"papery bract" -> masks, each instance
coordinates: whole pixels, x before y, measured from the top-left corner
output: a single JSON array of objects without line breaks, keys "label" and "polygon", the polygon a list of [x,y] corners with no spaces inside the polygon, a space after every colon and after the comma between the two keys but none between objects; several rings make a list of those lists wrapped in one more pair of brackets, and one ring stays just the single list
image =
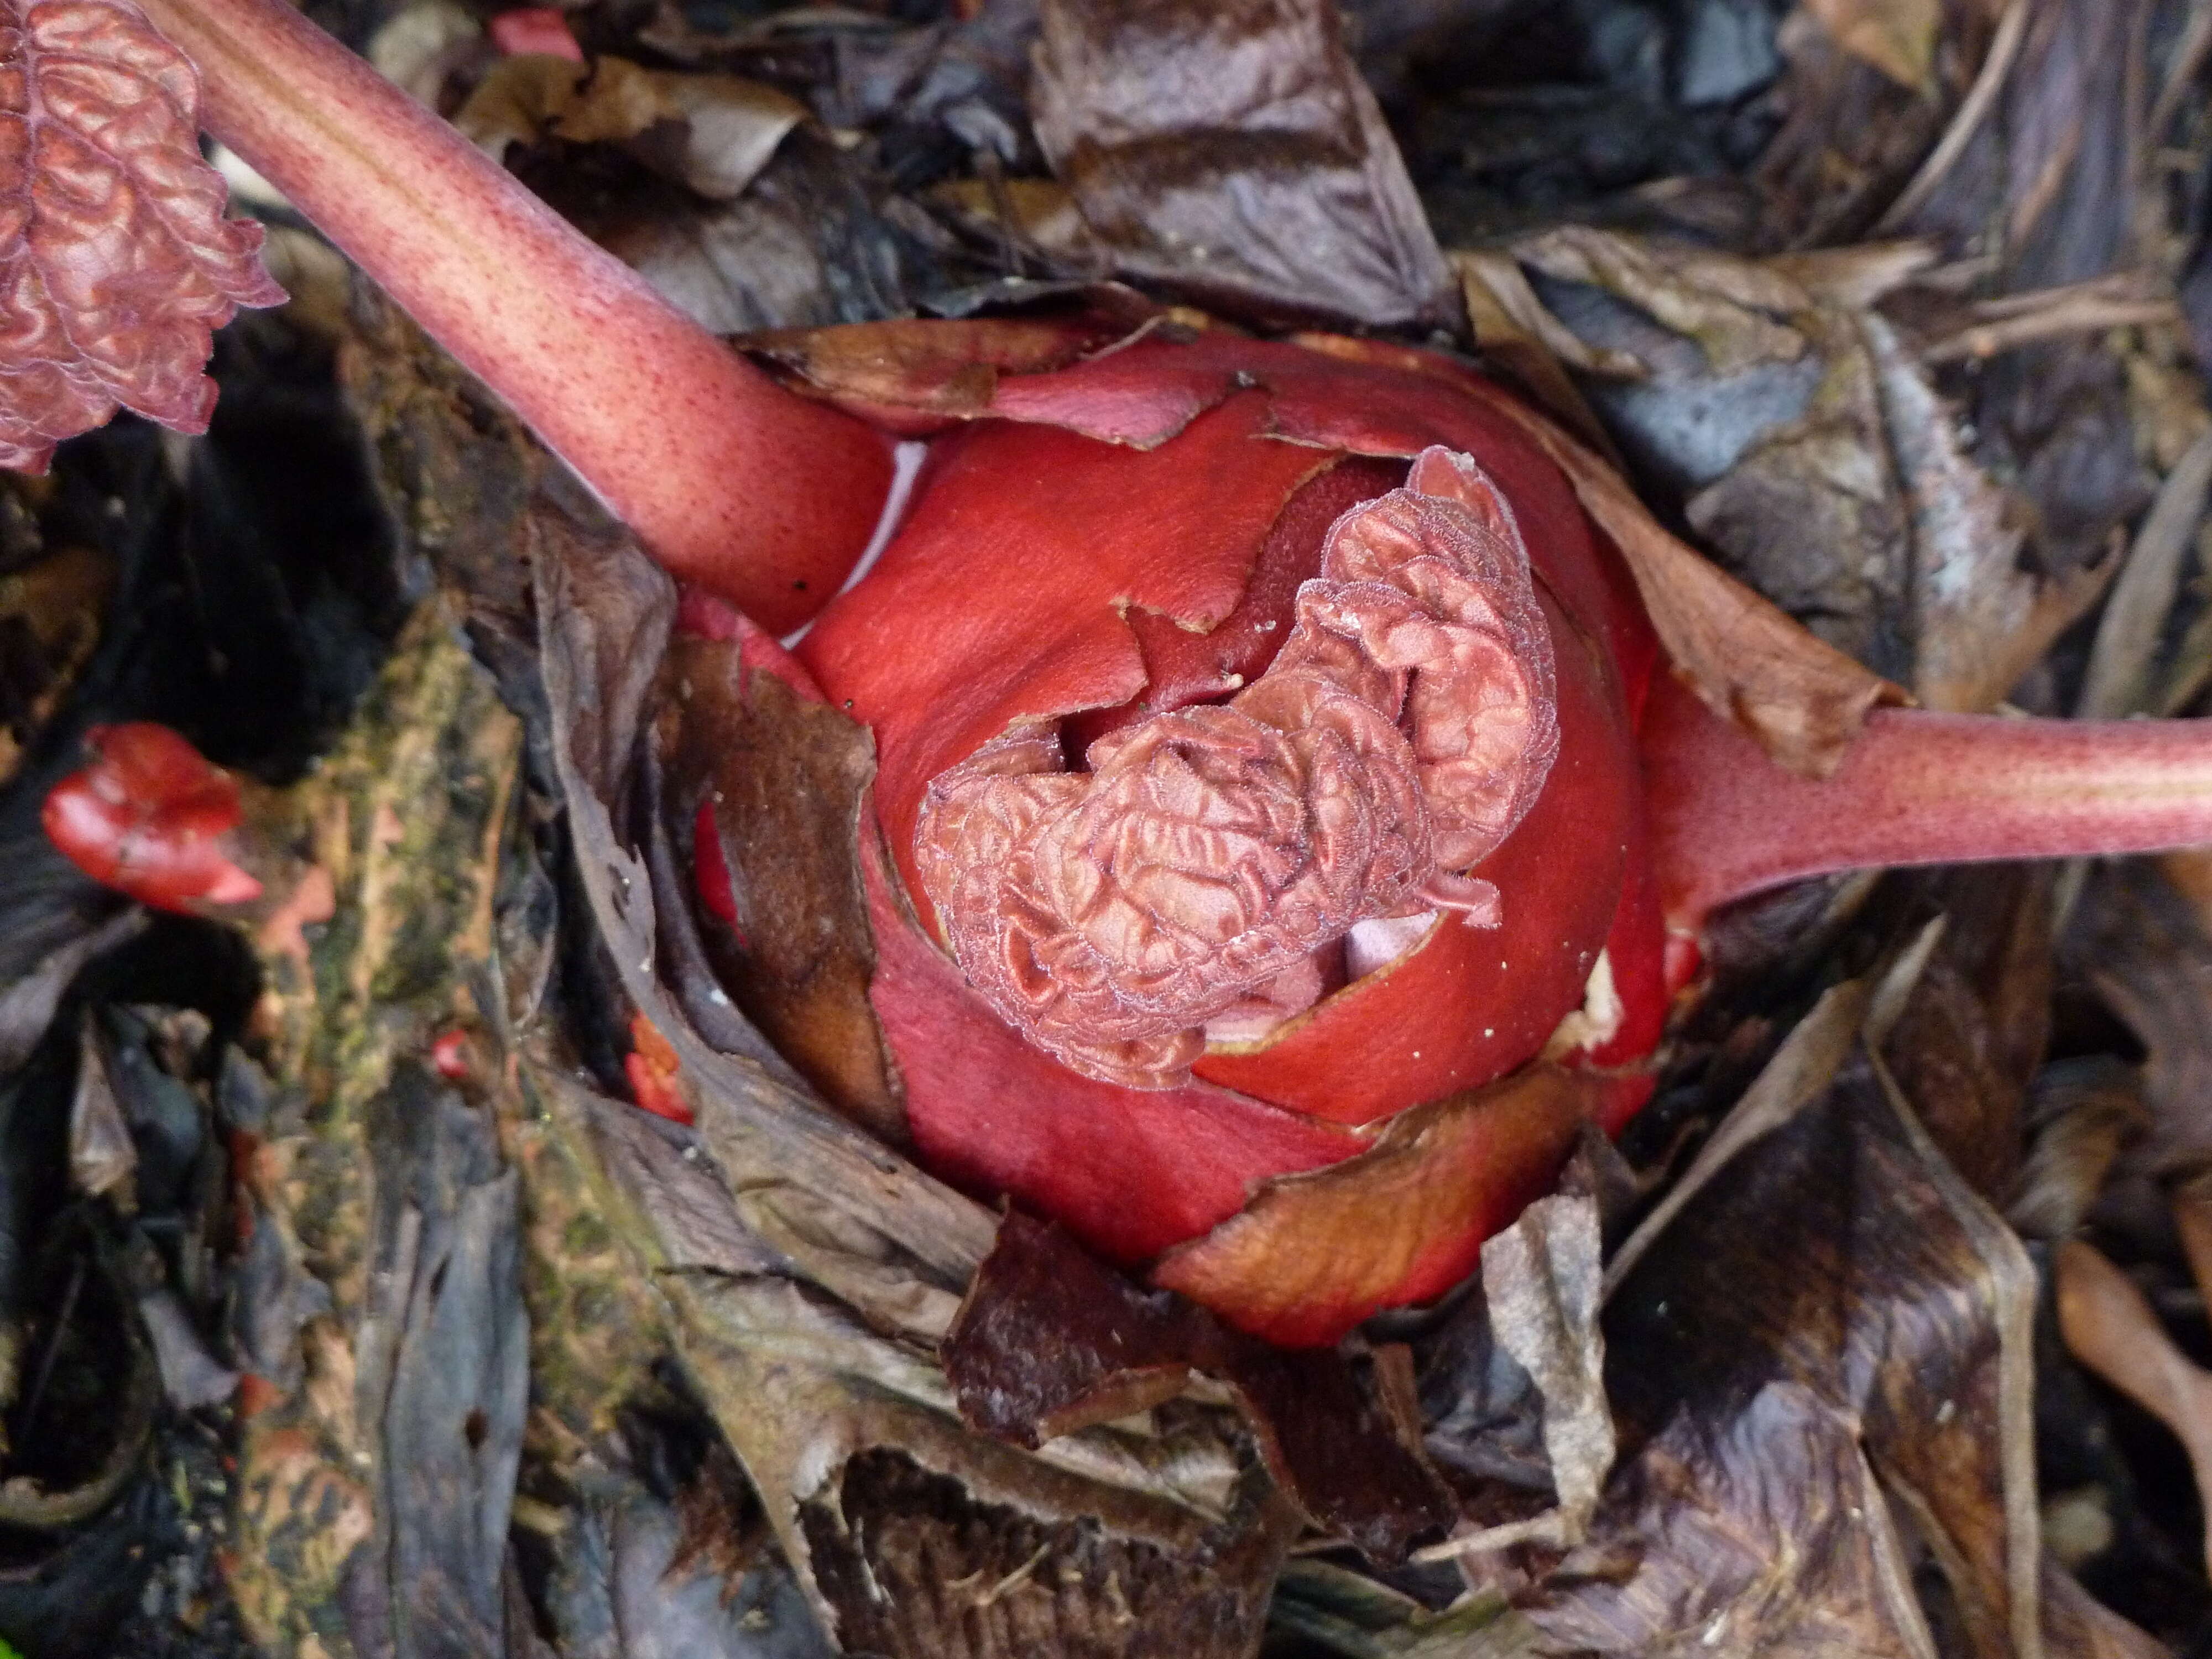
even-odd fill
[{"label": "papery bract", "polygon": [[43,471],[56,441],[102,424],[120,405],[182,431],[204,431],[216,391],[202,372],[211,349],[210,334],[240,307],[279,304],[286,296],[260,265],[261,228],[225,217],[226,185],[199,157],[199,78],[191,62],[121,0],[0,0],[0,465]]}]

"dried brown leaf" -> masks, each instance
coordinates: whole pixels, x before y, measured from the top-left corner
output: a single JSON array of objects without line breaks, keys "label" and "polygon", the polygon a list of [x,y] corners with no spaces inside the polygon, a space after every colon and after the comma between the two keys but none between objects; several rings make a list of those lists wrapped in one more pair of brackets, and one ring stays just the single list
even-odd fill
[{"label": "dried brown leaf", "polygon": [[[2052,1256],[2059,1329],[2069,1353],[2169,1429],[2185,1450],[2202,1502],[2212,1508],[2212,1374],[2194,1364],[2175,1344],[2142,1290],[2130,1277],[2087,1243],[2075,1237],[2059,1242]],[[2212,1536],[2204,1542],[2208,1571],[2212,1571]]]},{"label": "dried brown leaf", "polygon": [[1829,988],[1796,1024],[1669,1191],[1620,1248],[1607,1265],[1606,1291],[1610,1297],[1676,1218],[1737,1155],[1793,1120],[1800,1111],[1821,1098],[1867,1019],[1874,987],[1856,979]]},{"label": "dried brown leaf", "polygon": [[847,1649],[965,1656],[1065,1648],[1109,1655],[1243,1656],[1256,1641],[1269,1586],[1297,1519],[1254,1459],[1243,1468],[1203,1412],[1174,1434],[1152,1437],[1097,1429],[1030,1454],[971,1434],[957,1419],[940,1373],[910,1351],[873,1337],[843,1310],[787,1279],[673,1273],[666,1282],[692,1373],[754,1482],[787,1556],[801,1571],[827,1626]]},{"label": "dried brown leaf", "polygon": [[1637,1452],[1609,1486],[1586,1547],[1589,1566],[1608,1556],[1637,1564],[1617,1583],[1586,1578],[1571,1557],[1531,1614],[1553,1638],[1612,1652],[1747,1654],[1811,1648],[1927,1656],[1934,1644],[1911,1587],[1898,1510],[1933,1548],[1958,1607],[1966,1651],[1984,1656],[2033,1650],[2039,1564],[2029,1401],[2033,1274],[2016,1239],[1948,1166],[1877,1061],[1849,1061],[1826,1089],[1717,1172],[1633,1269],[1608,1312],[1611,1349],[1636,1358],[1609,1377],[1616,1410]]},{"label": "dried brown leaf", "polygon": [[1902,690],[1808,634],[1776,605],[1752,592],[1665,530],[1620,475],[1545,418],[1520,406],[1503,404],[1565,471],[1584,509],[1620,549],[1630,566],[1648,613],[1675,671],[1714,712],[1744,726],[1777,762],[1814,776],[1832,771],[1872,708],[1907,701]]},{"label": "dried brown leaf", "polygon": [[1807,308],[1793,318],[1819,374],[1802,413],[1760,430],[1726,471],[1685,503],[1685,517],[1725,566],[1824,640],[1865,665],[1904,678],[1910,668],[1909,613],[1913,568],[1909,507],[1896,476],[1869,354],[1856,319],[1826,308]]},{"label": "dried brown leaf", "polygon": [[1556,1510],[1518,1534],[1565,1547],[1580,1543],[1617,1450],[1615,1431],[1603,1389],[1604,1342],[1597,1321],[1602,1285],[1597,1206],[1591,1199],[1561,1195],[1539,1200],[1515,1224],[1485,1243],[1482,1265],[1483,1288],[1491,1324],[1499,1343],[1532,1378],[1543,1401],[1542,1434],[1558,1504]]},{"label": "dried brown leaf", "polygon": [[1610,439],[1565,370],[1636,378],[1649,372],[1631,352],[1589,346],[1541,305],[1517,263],[1505,253],[1455,250],[1447,256],[1460,277],[1462,300],[1476,346],[1486,359],[1511,378],[1576,435],[1616,466],[1621,463]]},{"label": "dried brown leaf", "polygon": [[2082,1227],[2124,1149],[2142,1136],[2149,1125],[2137,1071],[2109,1054],[2061,1060],[2043,1067],[2033,1081],[2028,1111],[2033,1134],[2017,1188],[2007,1210],[2008,1221],[2027,1238],[2052,1241],[2073,1236]]},{"label": "dried brown leaf", "polygon": [[1352,1369],[1335,1350],[1284,1351],[1232,1331],[1207,1310],[1170,1291],[1146,1291],[1091,1258],[1060,1229],[1015,1212],[1008,1215],[939,1354],[966,1419],[987,1432],[1030,1447],[1093,1424],[1124,1418],[1181,1394],[1195,1373],[1228,1384],[1248,1414],[1277,1478],[1318,1527],[1349,1540],[1376,1560],[1399,1560],[1419,1535],[1444,1528],[1456,1512],[1448,1493],[1419,1455],[1395,1434],[1389,1412],[1359,1386]]},{"label": "dried brown leaf", "polygon": [[787,135],[808,116],[805,105],[771,87],[737,76],[650,70],[622,58],[600,56],[589,65],[550,56],[524,55],[503,58],[486,75],[455,118],[455,125],[495,159],[503,160],[509,148],[551,137],[575,143],[606,143],[629,146],[643,160],[711,200],[734,200],[761,173]]},{"label": "dried brown leaf", "polygon": [[2185,562],[2193,551],[2208,491],[2212,491],[2212,429],[2200,434],[2169,471],[2127,553],[2099,624],[2075,713],[2078,719],[2113,719],[2149,711],[2157,651],[2183,580]]},{"label": "dried brown leaf", "polygon": [[1388,126],[1341,41],[1336,9],[1316,0],[1237,0],[1197,8],[1131,0],[1046,0],[1030,94],[1038,142],[1097,237],[1112,250],[1121,272],[1220,305],[1383,325],[1441,319],[1450,280]]},{"label": "dried brown leaf", "polygon": [[1997,484],[1967,453],[1958,414],[1935,394],[1923,369],[1911,362],[1888,323],[1870,313],[1859,319],[1871,356],[1887,435],[1909,510],[1914,591],[1912,689],[1927,707],[1952,712],[1984,712],[1995,706],[2102,592],[2111,566],[2034,571],[2025,558],[2028,510],[2015,493]]},{"label": "dried brown leaf", "polygon": [[2049,1040],[2054,972],[2051,946],[2053,869],[2048,866],[1997,865],[1970,867],[1920,877],[1925,904],[1939,908],[1948,925],[1883,1045],[1883,1055],[1909,1098],[1918,1103],[1929,1133],[1971,1188],[1992,1204],[2004,1204],[2019,1178],[2028,1085]]},{"label": "dried brown leaf", "polygon": [[930,188],[928,200],[947,211],[971,235],[999,241],[1014,250],[1043,255],[1057,265],[1102,274],[1110,262],[1083,217],[1073,191],[1055,179],[987,178],[947,179]]},{"label": "dried brown leaf", "polygon": [[2153,1175],[2186,1174],[2212,1164],[2212,1122],[2202,1105],[2212,1094],[2212,1033],[2203,1012],[2212,1003],[2212,934],[2186,897],[2148,860],[2130,860],[2093,872],[2061,951],[2066,967],[2087,984],[2142,1044],[2142,1097],[2149,1131],[2127,1155],[2127,1167]]},{"label": "dried brown leaf", "polygon": [[1458,1535],[1421,1553],[1424,1561],[1465,1558],[1528,1542],[1563,1550],[1581,1544],[1617,1448],[1603,1384],[1605,1345],[1598,1324],[1603,1279],[1597,1202],[1588,1195],[1562,1194],[1538,1200],[1483,1247],[1480,1295],[1469,1295],[1447,1315],[1441,1328],[1425,1338],[1421,1396],[1435,1411],[1425,1434],[1428,1449],[1453,1473],[1465,1503]]},{"label": "dried brown leaf", "polygon": [[1506,1659],[1547,1651],[1535,1628],[1495,1593],[1468,1593],[1440,1612],[1382,1583],[1322,1559],[1299,1558],[1286,1563],[1278,1585],[1270,1622],[1276,1627],[1308,1638],[1324,1650],[1364,1659]]},{"label": "dried brown leaf", "polygon": [[661,804],[680,854],[711,821],[728,878],[735,924],[702,915],[699,931],[719,981],[773,1046],[834,1106],[891,1145],[906,1139],[902,1109],[866,991],[875,960],[856,858],[866,793],[875,768],[868,731],[836,709],[805,697],[770,671],[748,668],[738,641],[684,637],[672,642],[663,666],[658,735],[665,774]]},{"label": "dried brown leaf", "polygon": [[1941,0],[1806,0],[1807,8],[1844,50],[1868,63],[1905,88],[1923,92],[1932,86],[1935,52],[1943,14]]},{"label": "dried brown leaf", "polygon": [[260,227],[225,218],[226,186],[198,155],[199,87],[195,68],[131,6],[106,0],[12,0],[0,13],[0,286],[6,322],[0,373],[0,465],[42,472],[56,441],[101,424],[121,405],[182,431],[204,431],[216,391],[203,373],[212,336],[240,307],[276,305],[285,297],[259,264]]},{"label": "dried brown leaf", "polygon": [[130,1187],[137,1163],[136,1146],[109,1075],[104,1048],[97,1036],[94,1018],[88,1009],[82,1024],[77,1083],[70,1113],[68,1163],[72,1187],[93,1198],[121,1188],[117,1200],[127,1209],[131,1206]]},{"label": "dried brown leaf", "polygon": [[[1556,1580],[1565,1586],[1524,1610],[1553,1646],[1588,1653],[1736,1659],[1777,1653],[1847,1653],[1869,1659],[1934,1659],[1936,1650],[1911,1585],[1909,1559],[1850,1419],[1808,1386],[1784,1377],[1760,1382],[1717,1422],[1686,1411],[1666,1424],[1613,1481],[1583,1558],[1570,1557]],[[1606,1567],[1627,1561],[1634,1565],[1617,1579]]]},{"label": "dried brown leaf", "polygon": [[1793,362],[1805,353],[1807,342],[1783,319],[1808,308],[1808,295],[1776,268],[1685,246],[1580,226],[1564,226],[1522,239],[1513,246],[1515,258],[1556,279],[1584,283],[1634,304],[1669,329],[1698,342],[1714,374],[1729,375],[1763,363]]},{"label": "dried brown leaf", "polygon": [[1516,257],[1553,277],[1599,290],[1663,326],[1662,333],[1623,308],[1571,301],[1583,349],[1644,349],[1651,364],[1645,379],[1624,387],[1577,368],[1645,473],[1687,493],[1682,513],[1727,568],[1844,653],[1910,684],[1932,707],[1978,711],[1992,707],[2096,597],[2110,567],[2038,568],[2025,547],[2033,513],[2017,489],[2000,486],[1968,452],[1965,428],[1887,320],[1868,307],[1929,263],[1926,243],[1902,242],[1753,261],[1615,233],[1580,228],[1523,240]]}]

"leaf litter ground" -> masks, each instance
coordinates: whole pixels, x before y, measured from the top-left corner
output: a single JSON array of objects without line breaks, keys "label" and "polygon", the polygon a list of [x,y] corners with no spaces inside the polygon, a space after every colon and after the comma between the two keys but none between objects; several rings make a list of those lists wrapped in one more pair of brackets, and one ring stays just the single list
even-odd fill
[{"label": "leaf litter ground", "polygon": [[[1524,1651],[2143,1654],[2199,1646],[2212,1606],[2189,1459],[2212,1449],[2212,1212],[2203,1196],[2212,885],[2203,859],[1815,882],[1740,908],[1717,930],[1712,989],[1678,1030],[1665,1088],[1618,1152],[1596,1142],[1454,1297],[1292,1364],[1056,1249],[915,1171],[858,992],[873,961],[849,866],[818,855],[867,773],[866,744],[748,676],[736,644],[669,637],[666,585],[486,398],[277,210],[271,259],[295,301],[223,333],[213,427],[184,441],[129,422],[74,443],[0,500],[0,906],[1,1635],[27,1655],[820,1653],[826,1617],[853,1651],[1433,1655]],[[1668,558],[1685,537],[1852,658],[1938,708],[2200,713],[2212,665],[2202,530],[2212,434],[2193,361],[2212,336],[2203,9],[2178,3],[1464,0],[1170,8],[989,3],[843,11],[589,7],[568,15],[593,74],[509,57],[458,9],[354,7],[324,18],[712,326],[731,332],[1084,302],[1142,317],[1147,295],[1263,329],[1322,324],[1459,343],[1626,470],[1609,529]],[[158,717],[256,779],[250,821],[278,879],[246,931],[121,911],[44,847],[35,806],[91,724]],[[726,842],[748,949],[697,925],[684,888],[702,801],[752,792]],[[641,1018],[675,1056],[684,1126],[638,1112],[625,1065]]]}]

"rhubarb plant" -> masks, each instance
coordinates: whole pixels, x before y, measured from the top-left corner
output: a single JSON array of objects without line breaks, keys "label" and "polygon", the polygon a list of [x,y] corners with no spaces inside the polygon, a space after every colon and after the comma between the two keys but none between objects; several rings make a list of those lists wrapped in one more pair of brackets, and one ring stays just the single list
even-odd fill
[{"label": "rhubarb plant", "polygon": [[[26,9],[12,63],[53,14],[98,13],[148,61],[179,48],[204,76],[208,129],[276,185],[535,429],[691,592],[690,621],[740,642],[746,663],[872,728],[878,769],[859,857],[878,956],[869,996],[900,1073],[915,1148],[936,1174],[1056,1218],[1093,1249],[1278,1343],[1328,1343],[1375,1310],[1430,1298],[1467,1274],[1483,1240],[1548,1186],[1583,1121],[1616,1130],[1648,1096],[1670,1000],[1692,981],[1714,908],[1792,878],[1856,866],[2150,850],[2212,840],[2212,740],[2198,723],[2080,724],[1928,714],[1658,530],[1618,476],[1540,412],[1455,359],[1327,335],[1262,341],[1156,314],[884,324],[754,340],[746,356],[699,331],[477,151],[276,0],[145,0],[156,37],[119,3]],[[130,886],[149,903],[223,903],[222,830],[202,805],[173,815],[162,790],[207,780],[133,737],[55,793],[47,819],[57,841],[103,879],[149,867],[218,873]],[[176,284],[196,335],[137,290],[115,331],[176,373],[212,316],[198,280]],[[691,828],[702,927],[740,921],[712,810]],[[35,356],[8,356],[12,416],[32,432],[67,427]],[[850,580],[890,498],[895,440],[927,446],[876,562]],[[29,248],[53,246],[36,147],[18,192]],[[147,836],[173,820],[214,838],[162,863]],[[153,222],[121,217],[89,239],[119,260]],[[118,72],[99,84],[116,122],[149,94]],[[163,155],[180,177],[191,168],[173,118]],[[262,303],[267,290],[238,277],[224,303]],[[40,132],[52,100],[16,99]]]}]

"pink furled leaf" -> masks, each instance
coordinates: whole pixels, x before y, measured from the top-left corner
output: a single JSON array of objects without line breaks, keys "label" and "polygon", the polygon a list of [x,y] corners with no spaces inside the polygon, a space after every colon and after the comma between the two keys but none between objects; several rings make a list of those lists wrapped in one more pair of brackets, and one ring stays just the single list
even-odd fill
[{"label": "pink furled leaf", "polygon": [[204,430],[216,391],[204,374],[212,334],[242,306],[274,306],[286,297],[259,264],[260,227],[225,218],[226,186],[198,151],[200,91],[195,69],[136,9],[120,0],[0,0],[0,465],[43,471],[56,442],[101,424],[121,405],[182,431]]},{"label": "pink furled leaf", "polygon": [[1324,952],[1362,922],[1452,908],[1486,928],[1504,919],[1493,884],[1463,873],[1503,842],[1528,810],[1559,749],[1553,655],[1520,532],[1502,498],[1472,458],[1436,447],[1416,459],[1407,486],[1345,512],[1324,538],[1320,576],[1298,589],[1295,626],[1270,667],[1225,703],[1164,712],[1092,742],[1082,772],[1069,771],[1056,728],[1019,726],[932,781],[916,833],[916,863],[956,959],[987,1002],[1031,1041],[1081,1073],[1133,1088],[1180,1087],[1211,1039],[1267,1029],[1319,1000],[1331,975]]}]

